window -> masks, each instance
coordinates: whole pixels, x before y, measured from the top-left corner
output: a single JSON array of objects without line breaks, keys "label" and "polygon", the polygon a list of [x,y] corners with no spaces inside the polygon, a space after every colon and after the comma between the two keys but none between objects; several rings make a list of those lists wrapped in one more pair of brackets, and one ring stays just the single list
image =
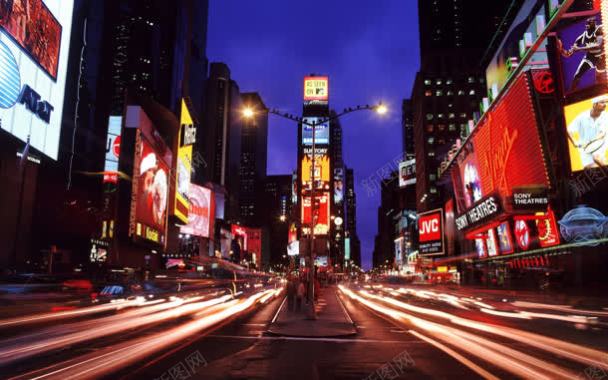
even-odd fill
[{"label": "window", "polygon": [[465,91],[463,90],[458,90],[458,95],[461,96],[465,94]]},{"label": "window", "polygon": [[446,129],[446,125],[444,124],[439,124],[438,127],[438,131],[442,132],[443,131]]},{"label": "window", "polygon": [[462,118],[467,118],[467,114],[465,113],[461,113],[460,116]]},{"label": "window", "polygon": [[469,93],[469,95],[475,95],[476,93],[477,92],[473,89],[471,89]]},{"label": "window", "polygon": [[448,129],[450,131],[456,131],[456,125],[454,124],[449,124]]},{"label": "window", "polygon": [[473,77],[468,77],[468,83],[475,83],[475,78]]},{"label": "window", "polygon": [[428,120],[432,120],[434,117],[434,115],[430,113],[427,113],[426,115],[426,119]]},{"label": "window", "polygon": [[434,142],[434,137],[429,137],[427,141],[428,143],[428,144],[432,145]]},{"label": "window", "polygon": [[434,125],[430,124],[428,125],[427,126],[427,132],[428,132],[432,133],[434,129]]},{"label": "window", "polygon": [[424,84],[428,86],[428,85],[432,85],[430,84],[432,83],[430,79],[425,79],[424,82]]},{"label": "window", "polygon": [[427,97],[432,96],[432,91],[430,90],[426,90],[425,92],[425,96]]},{"label": "window", "polygon": [[441,90],[437,90],[436,92],[436,96],[443,96],[443,91]]},{"label": "window", "polygon": [[436,85],[442,85],[442,80],[441,79],[437,79],[436,81]]},{"label": "window", "polygon": [[440,119],[443,119],[444,118],[444,114],[442,113],[440,113],[436,116]]},{"label": "window", "polygon": [[435,152],[433,151],[429,151],[428,153],[428,157],[433,157],[435,156]]},{"label": "window", "polygon": [[449,113],[449,119],[451,119],[455,118],[455,114],[453,113]]},{"label": "window", "polygon": [[430,174],[429,176],[429,180],[431,181],[435,181],[437,176],[435,175],[437,174]]},{"label": "window", "polygon": [[453,96],[454,94],[454,92],[450,90],[447,91],[447,96]]},{"label": "window", "polygon": [[432,194],[436,194],[437,192],[437,188],[435,187],[431,187],[430,189],[430,193]]},{"label": "window", "polygon": [[453,80],[451,79],[447,79],[446,83],[447,85],[451,85],[453,82]]}]

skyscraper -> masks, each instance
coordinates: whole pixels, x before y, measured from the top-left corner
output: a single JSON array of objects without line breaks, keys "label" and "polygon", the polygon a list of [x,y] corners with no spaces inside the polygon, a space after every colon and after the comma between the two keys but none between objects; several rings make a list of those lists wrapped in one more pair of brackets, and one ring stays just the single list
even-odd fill
[{"label": "skyscraper", "polygon": [[[418,0],[421,55],[421,67],[416,77],[412,97],[412,104],[417,175],[417,185],[416,189],[419,212],[442,206],[440,188],[437,184],[439,164],[455,141],[468,133],[468,120],[474,119],[480,103],[486,92],[485,81],[480,62],[486,49],[506,27],[509,23],[502,23],[503,19],[515,16],[512,7],[522,0],[476,1],[452,0]],[[483,17],[479,16],[483,7]]]},{"label": "skyscraper", "polygon": [[[345,235],[348,239],[345,243],[345,250],[350,251],[350,258],[357,266],[361,267],[361,250],[360,241],[357,232],[357,224],[356,199],[354,173],[353,168],[345,168]],[[351,246],[346,247],[347,244]],[[345,259],[349,259],[346,256]]]},{"label": "skyscraper", "polygon": [[241,139],[242,121],[239,112],[242,106],[240,91],[236,82],[231,79],[230,71],[227,65],[223,63],[211,63],[208,77],[205,88],[205,103],[201,126],[198,130],[195,150],[201,154],[204,160],[204,168],[196,173],[196,182],[200,184],[207,182],[212,182],[224,187],[227,191],[228,199],[226,199],[226,219],[236,221],[240,214],[238,202],[239,178],[239,169],[241,161]]},{"label": "skyscraper", "polygon": [[268,115],[265,111],[266,107],[258,93],[242,93],[241,99],[244,106],[257,110],[253,117],[243,120],[241,138],[241,156],[239,172],[239,184],[240,218],[241,222],[248,226],[259,226],[264,212],[262,199],[264,182],[266,178],[268,135]]}]

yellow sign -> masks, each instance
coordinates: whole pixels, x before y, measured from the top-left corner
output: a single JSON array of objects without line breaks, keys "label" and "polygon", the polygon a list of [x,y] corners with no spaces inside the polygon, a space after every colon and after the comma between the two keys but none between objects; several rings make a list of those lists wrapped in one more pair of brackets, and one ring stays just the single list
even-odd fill
[{"label": "yellow sign", "polygon": [[[316,181],[330,182],[330,161],[329,156],[325,155],[320,157],[315,160],[315,174],[314,176]],[[302,163],[302,183],[306,183],[311,181],[312,164],[312,160],[309,156],[304,156]]]},{"label": "yellow sign", "polygon": [[188,197],[188,193],[191,180],[192,164],[193,149],[192,145],[185,145],[184,142],[190,142],[193,128],[193,121],[185,101],[182,98],[181,106],[180,129],[178,139],[175,180],[174,187],[174,214],[182,223],[188,223],[188,212],[190,205]]},{"label": "yellow sign", "polygon": [[328,76],[322,76],[318,77],[304,77],[304,100],[307,101],[315,100],[320,101],[328,101]]}]

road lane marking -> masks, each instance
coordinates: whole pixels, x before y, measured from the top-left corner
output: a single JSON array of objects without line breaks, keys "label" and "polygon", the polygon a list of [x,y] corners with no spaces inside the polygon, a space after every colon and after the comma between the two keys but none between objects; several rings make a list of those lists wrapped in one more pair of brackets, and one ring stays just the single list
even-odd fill
[{"label": "road lane marking", "polygon": [[366,343],[389,344],[407,344],[418,343],[425,344],[422,342],[413,341],[385,340],[361,339],[331,338],[296,337],[268,336],[259,336],[227,335],[220,335],[215,334],[211,335],[207,335],[207,338],[220,338],[231,339],[254,340],[272,340],[295,341],[307,341],[322,342],[345,343]]},{"label": "road lane marking", "polygon": [[287,299],[287,296],[285,296],[281,304],[276,313],[271,322],[271,324],[276,322],[275,321],[277,320],[278,316],[284,305]]}]

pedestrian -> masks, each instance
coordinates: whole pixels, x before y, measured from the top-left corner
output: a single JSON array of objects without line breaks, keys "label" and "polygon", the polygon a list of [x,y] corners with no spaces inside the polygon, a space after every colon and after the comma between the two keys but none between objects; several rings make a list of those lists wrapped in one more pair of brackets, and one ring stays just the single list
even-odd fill
[{"label": "pedestrian", "polygon": [[288,305],[288,310],[290,311],[294,311],[296,298],[297,289],[297,285],[294,276],[290,275],[288,279],[287,293]]},{"label": "pedestrian", "polygon": [[306,289],[305,285],[303,281],[300,281],[297,290],[297,296],[296,311],[301,311],[305,295],[306,295]]}]

